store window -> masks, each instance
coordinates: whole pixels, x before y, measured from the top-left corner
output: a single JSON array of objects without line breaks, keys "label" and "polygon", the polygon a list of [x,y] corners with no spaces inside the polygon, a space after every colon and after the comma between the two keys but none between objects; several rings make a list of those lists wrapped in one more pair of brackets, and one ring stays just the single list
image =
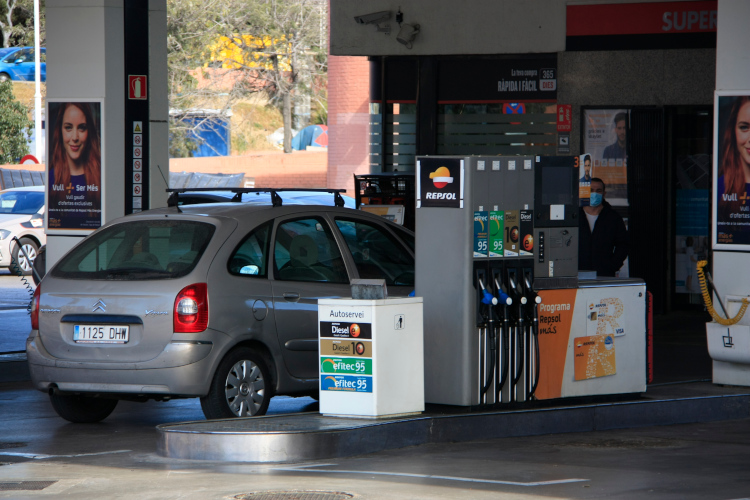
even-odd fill
[{"label": "store window", "polygon": [[456,104],[452,103],[438,105],[438,134],[437,153],[444,155],[555,155],[557,151],[556,105],[548,103],[489,103],[485,104],[467,103]]}]

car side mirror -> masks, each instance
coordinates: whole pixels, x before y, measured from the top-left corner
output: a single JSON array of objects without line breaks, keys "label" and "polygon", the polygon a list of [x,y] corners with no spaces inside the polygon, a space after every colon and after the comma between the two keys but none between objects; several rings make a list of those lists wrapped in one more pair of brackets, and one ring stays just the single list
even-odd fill
[{"label": "car side mirror", "polygon": [[259,267],[256,265],[247,265],[242,267],[239,271],[240,274],[251,275],[258,275],[259,273]]},{"label": "car side mirror", "polygon": [[19,58],[19,60],[18,58],[15,62],[15,64],[19,64],[23,62],[24,62],[24,60]]}]

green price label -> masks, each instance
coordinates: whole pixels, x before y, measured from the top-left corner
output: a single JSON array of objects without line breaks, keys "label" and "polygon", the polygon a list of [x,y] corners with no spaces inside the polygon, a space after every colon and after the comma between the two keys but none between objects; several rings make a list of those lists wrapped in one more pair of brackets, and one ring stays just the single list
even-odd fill
[{"label": "green price label", "polygon": [[364,358],[345,358],[327,357],[325,356],[320,358],[321,373],[342,374],[349,374],[372,375],[372,360]]},{"label": "green price label", "polygon": [[491,211],[489,214],[489,257],[503,257],[503,246],[504,224],[504,211]]}]

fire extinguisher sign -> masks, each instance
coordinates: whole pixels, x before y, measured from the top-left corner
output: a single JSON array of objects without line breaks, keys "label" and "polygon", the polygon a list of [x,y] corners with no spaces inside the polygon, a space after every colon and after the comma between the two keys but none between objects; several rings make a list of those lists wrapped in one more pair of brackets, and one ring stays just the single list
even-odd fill
[{"label": "fire extinguisher sign", "polygon": [[128,75],[128,98],[132,100],[147,100],[147,75]]}]

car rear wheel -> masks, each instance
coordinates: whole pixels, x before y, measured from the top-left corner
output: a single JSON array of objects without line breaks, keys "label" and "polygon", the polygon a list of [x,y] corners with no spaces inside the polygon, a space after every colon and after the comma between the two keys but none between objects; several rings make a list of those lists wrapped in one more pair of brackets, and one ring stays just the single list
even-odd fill
[{"label": "car rear wheel", "polygon": [[201,398],[201,407],[207,419],[231,418],[264,415],[267,411],[272,393],[270,374],[266,361],[255,351],[246,347],[241,347],[229,352],[220,364],[213,378],[208,395]]},{"label": "car rear wheel", "polygon": [[74,423],[93,423],[101,421],[110,415],[116,407],[118,400],[76,395],[70,395],[50,394],[50,401],[57,414],[64,419]]},{"label": "car rear wheel", "polygon": [[[38,246],[33,240],[26,238],[22,238],[19,240],[21,246],[27,255],[20,251],[20,247],[16,244],[13,245],[12,258],[12,266],[18,268],[23,275],[30,275],[32,272],[32,265],[37,256]],[[28,254],[28,260],[26,257]]]}]

